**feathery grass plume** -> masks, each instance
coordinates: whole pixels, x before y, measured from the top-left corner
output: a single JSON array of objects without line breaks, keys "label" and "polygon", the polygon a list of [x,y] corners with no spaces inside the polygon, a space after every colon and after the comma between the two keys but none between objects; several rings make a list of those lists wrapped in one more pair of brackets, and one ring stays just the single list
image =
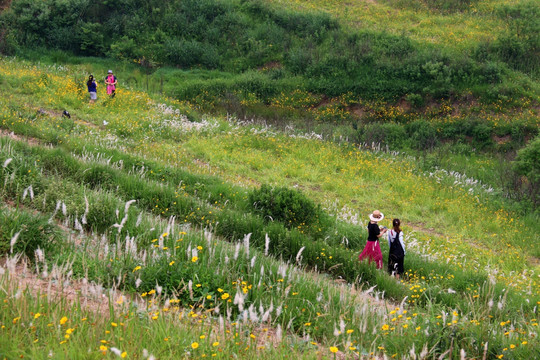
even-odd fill
[{"label": "feathery grass plume", "polygon": [[143,281],[139,278],[137,278],[135,282],[135,285],[137,289],[141,284],[142,282]]},{"label": "feathery grass plume", "polygon": [[[425,343],[420,354],[419,353],[420,360],[423,359],[425,359],[429,353],[428,348],[428,347],[427,343]],[[487,342],[486,345],[487,347]]]},{"label": "feathery grass plume", "polygon": [[67,207],[65,203],[63,201],[62,203],[62,213],[64,216],[65,218],[67,215]]},{"label": "feathery grass plume", "polygon": [[253,304],[251,304],[248,309],[249,315],[249,320],[254,323],[258,322],[259,320],[259,318],[256,309],[255,309]]},{"label": "feathery grass plume", "polygon": [[54,211],[50,218],[49,217],[49,221],[48,219],[49,224],[52,224],[53,220],[56,215],[62,204],[62,201],[58,200]]},{"label": "feathery grass plume", "polygon": [[13,159],[11,158],[9,158],[5,160],[3,164],[3,168],[5,168],[11,163]]},{"label": "feathery grass plume", "polygon": [[305,248],[305,247],[306,246],[302,247],[299,251],[296,256],[296,262],[299,266],[302,258],[301,255]]},{"label": "feathery grass plume", "polygon": [[270,319],[270,315],[274,308],[273,305],[273,300],[272,300],[270,305],[268,309],[264,313],[262,316],[261,320],[262,322],[266,322]]},{"label": "feathery grass plume", "polygon": [[239,253],[240,245],[240,243],[237,243],[235,247],[235,250],[233,259],[236,261],[238,257]]},{"label": "feathery grass plume", "polygon": [[188,245],[187,249],[186,250],[186,257],[189,259],[191,259],[190,255],[192,254],[191,247],[191,241]]},{"label": "feathery grass plume", "polygon": [[142,221],[142,218],[143,212],[140,212],[137,218],[136,225],[134,226],[139,227]]},{"label": "feathery grass plume", "polygon": [[39,246],[35,251],[35,258],[36,258],[38,262],[45,262],[45,257],[44,252]]},{"label": "feathery grass plume", "polygon": [[276,340],[276,341],[280,343],[282,340],[282,329],[280,324],[278,324],[277,327],[275,336]]},{"label": "feathery grass plume", "polygon": [[193,291],[192,287],[193,283],[192,280],[189,280],[188,284],[188,288],[190,296],[190,298],[193,302],[194,297],[193,296]]},{"label": "feathery grass plume", "polygon": [[243,240],[244,245],[246,254],[246,255],[249,259],[250,243],[250,238],[252,234],[250,233],[246,235],[245,236]]},{"label": "feathery grass plume", "polygon": [[121,350],[118,349],[114,347],[111,347],[110,350],[111,352],[120,357],[122,353]]},{"label": "feathery grass plume", "polygon": [[35,199],[34,198],[34,194],[33,190],[32,185],[31,185],[24,189],[22,197],[22,200],[24,200],[29,193],[31,200]]},{"label": "feathery grass plume", "polygon": [[243,292],[238,288],[234,298],[233,303],[234,305],[238,306],[240,312],[242,312],[244,309],[244,304],[245,296],[248,294],[243,294]]},{"label": "feathery grass plume", "polygon": [[255,265],[256,256],[253,256],[250,263],[250,267],[253,268]]},{"label": "feathery grass plume", "polygon": [[11,239],[10,242],[10,254],[13,254],[13,249],[22,230],[21,228]]},{"label": "feathery grass plume", "polygon": [[219,318],[219,326],[220,332],[224,333],[225,327],[223,316],[220,315]]},{"label": "feathery grass plume", "polygon": [[82,235],[84,232],[84,230],[81,223],[79,221],[77,217],[75,217],[74,229],[78,231]]},{"label": "feathery grass plume", "polygon": [[85,198],[85,211],[81,219],[82,224],[85,225],[87,224],[87,216],[89,212],[89,203],[87,198],[85,194],[84,200]]},{"label": "feathery grass plume", "polygon": [[[135,200],[130,200],[126,202],[124,210],[124,216],[119,224],[116,223],[112,226],[118,228],[118,234],[120,233],[126,222],[128,218],[129,207],[134,203],[137,201]],[[117,219],[118,217],[118,208],[117,210]]]},{"label": "feathery grass plume", "polygon": [[282,311],[283,304],[281,304],[276,310],[276,317],[279,317],[281,315]]},{"label": "feathery grass plume", "polygon": [[378,285],[374,285],[364,292],[365,295],[367,295],[374,291],[374,290],[377,286]]},{"label": "feathery grass plume", "polygon": [[207,242],[207,246],[210,247],[212,242],[212,236],[213,236],[212,232],[206,229],[204,229],[204,236]]},{"label": "feathery grass plume", "polygon": [[341,334],[345,334],[346,325],[343,319],[340,319],[340,326],[339,324]]},{"label": "feathery grass plume", "polygon": [[15,274],[16,270],[16,267],[19,262],[20,258],[21,260],[22,254],[20,253],[12,256],[6,257],[6,260],[4,265],[8,272],[8,273],[13,274]]},{"label": "feathery grass plume", "polygon": [[278,274],[281,275],[282,278],[285,278],[287,275],[287,265],[283,264],[280,264],[278,268]]},{"label": "feathery grass plume", "polygon": [[[409,296],[405,296],[400,304],[399,308],[400,306],[400,309],[405,309],[404,308],[404,306],[407,301],[408,297]],[[400,310],[401,313],[402,310]]]},{"label": "feathery grass plume", "polygon": [[268,256],[269,249],[270,239],[268,235],[268,233],[266,233],[265,236],[265,246],[264,255],[267,256]]}]

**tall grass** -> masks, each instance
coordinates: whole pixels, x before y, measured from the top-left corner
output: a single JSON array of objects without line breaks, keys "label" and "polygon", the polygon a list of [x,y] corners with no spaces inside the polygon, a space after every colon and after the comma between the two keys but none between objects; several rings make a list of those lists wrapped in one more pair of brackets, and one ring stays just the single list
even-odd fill
[{"label": "tall grass", "polygon": [[[24,227],[18,219],[35,219],[39,229],[45,220],[51,232],[64,235],[31,265],[46,279],[51,269],[63,269],[62,284],[82,278],[123,293],[129,312],[122,313],[138,329],[180,315],[176,305],[186,309],[182,314],[201,326],[222,322],[233,338],[223,337],[229,351],[239,354],[243,348],[250,356],[260,328],[295,335],[296,348],[325,355],[336,349],[347,354],[406,357],[412,351],[419,357],[460,356],[461,348],[470,357],[523,356],[535,353],[538,297],[537,270],[528,264],[535,252],[534,230],[516,234],[519,228],[536,229],[494,201],[487,188],[462,176],[441,171],[429,175],[414,159],[381,152],[365,152],[355,147],[324,142],[312,134],[293,132],[281,134],[270,128],[206,118],[195,124],[184,118],[174,101],[158,99],[158,104],[141,92],[121,90],[115,100],[88,107],[74,80],[66,80],[67,69],[35,67],[8,63],[1,72],[16,94],[2,97],[1,124],[15,136],[32,135],[24,142],[3,139],[0,144],[1,200],[18,211],[6,210],[2,230],[11,238]],[[333,238],[320,238],[246,212],[248,194],[262,183],[301,189],[339,224]],[[406,274],[399,282],[371,265],[356,261],[364,234],[362,216],[379,206],[388,218],[401,217],[407,243]],[[117,349],[138,354],[146,344],[155,356],[174,357],[149,336],[127,345],[118,338],[110,339]],[[18,335],[13,322],[19,312],[26,328],[35,316],[10,296],[13,306],[2,309],[2,324]],[[59,343],[74,338],[62,329],[56,341],[69,352],[82,346],[100,350],[94,343]],[[41,343],[28,341],[20,350],[6,344],[11,354],[42,351]],[[112,312],[110,335],[127,323]],[[349,230],[357,240],[350,250],[340,236]],[[198,334],[191,334],[188,342],[174,338],[193,356],[192,343]],[[61,118],[58,110],[68,105],[73,123]],[[268,357],[285,356],[280,344]],[[211,350],[212,346],[199,340],[200,348]],[[141,300],[143,307],[131,302],[130,298]],[[385,257],[388,248],[381,242]]]}]

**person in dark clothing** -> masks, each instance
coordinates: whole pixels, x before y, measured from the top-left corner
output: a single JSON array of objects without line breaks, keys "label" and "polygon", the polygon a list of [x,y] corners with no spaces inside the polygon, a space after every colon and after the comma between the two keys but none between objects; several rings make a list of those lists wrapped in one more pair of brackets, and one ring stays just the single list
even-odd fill
[{"label": "person in dark clothing", "polygon": [[93,75],[90,75],[88,80],[87,82],[87,86],[90,97],[90,103],[93,104],[97,99],[97,83],[95,80]]},{"label": "person in dark clothing", "polygon": [[403,233],[400,227],[400,219],[393,219],[393,229],[389,231],[387,236],[389,247],[390,248],[389,253],[388,270],[391,275],[395,275],[398,280],[400,276],[404,271],[404,264],[405,248],[403,240]]}]

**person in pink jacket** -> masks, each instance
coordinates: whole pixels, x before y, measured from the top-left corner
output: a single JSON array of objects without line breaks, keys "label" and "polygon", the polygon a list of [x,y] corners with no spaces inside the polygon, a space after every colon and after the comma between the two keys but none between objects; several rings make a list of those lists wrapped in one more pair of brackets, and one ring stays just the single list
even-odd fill
[{"label": "person in pink jacket", "polygon": [[108,74],[105,80],[105,84],[107,85],[107,93],[109,96],[114,97],[117,83],[117,80],[116,76],[113,75],[113,71],[112,70],[108,70]]},{"label": "person in pink jacket", "polygon": [[385,234],[387,230],[384,226],[382,232],[377,222],[384,220],[384,215],[379,210],[375,210],[370,216],[370,222],[367,227],[368,231],[368,237],[366,245],[359,257],[360,262],[366,258],[371,262],[374,261],[378,269],[382,269],[383,265],[382,254],[379,242],[379,238]]}]

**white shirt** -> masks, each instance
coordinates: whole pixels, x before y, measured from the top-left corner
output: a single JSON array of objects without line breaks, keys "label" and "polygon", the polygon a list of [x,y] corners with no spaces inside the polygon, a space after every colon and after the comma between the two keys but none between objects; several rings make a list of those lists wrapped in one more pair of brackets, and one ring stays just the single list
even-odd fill
[{"label": "white shirt", "polygon": [[[392,229],[390,229],[387,233],[388,244],[390,248],[392,241],[393,243],[395,236],[396,238],[396,232]],[[399,234],[399,240],[405,255],[405,248],[403,240],[403,232],[402,230]]]}]

